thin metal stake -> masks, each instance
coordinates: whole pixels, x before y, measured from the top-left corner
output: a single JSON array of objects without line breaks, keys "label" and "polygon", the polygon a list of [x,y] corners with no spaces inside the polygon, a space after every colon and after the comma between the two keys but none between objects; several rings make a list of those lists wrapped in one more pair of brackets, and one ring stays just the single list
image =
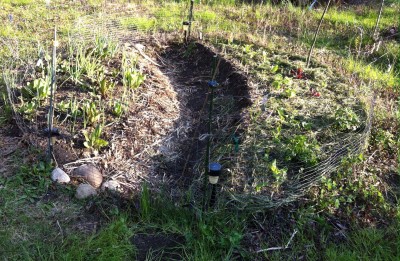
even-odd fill
[{"label": "thin metal stake", "polygon": [[209,89],[211,89],[211,91],[209,97],[209,107],[208,128],[208,132],[207,143],[205,159],[204,171],[204,175],[203,188],[204,189],[203,196],[203,205],[204,209],[206,209],[207,199],[207,185],[209,169],[210,155],[211,140],[212,130],[212,115],[213,107],[214,91],[217,86],[215,79],[220,60],[218,60],[218,55],[213,56],[212,74],[211,72],[212,78],[212,79],[209,83]]},{"label": "thin metal stake", "polygon": [[56,26],[54,29],[54,40],[53,44],[52,63],[52,78],[50,90],[50,104],[48,116],[48,153],[47,157],[49,162],[52,160],[53,148],[52,133],[53,135],[53,118],[54,110],[53,105],[54,93],[56,81],[56,55],[57,39],[57,35]]},{"label": "thin metal stake", "polygon": [[188,32],[187,39],[189,39],[191,34],[191,28],[193,17],[193,10],[194,0],[191,0],[190,5],[189,15],[189,19]]}]

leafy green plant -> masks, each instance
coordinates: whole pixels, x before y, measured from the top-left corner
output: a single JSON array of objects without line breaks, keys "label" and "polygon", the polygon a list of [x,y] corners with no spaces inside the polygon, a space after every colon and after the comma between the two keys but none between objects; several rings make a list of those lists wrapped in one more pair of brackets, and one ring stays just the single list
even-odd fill
[{"label": "leafy green plant", "polygon": [[343,131],[354,131],[360,126],[361,122],[359,118],[355,112],[350,108],[346,107],[347,108],[338,108],[335,113],[335,125],[338,130]]},{"label": "leafy green plant", "polygon": [[121,117],[121,115],[125,112],[125,108],[126,109],[124,104],[119,101],[114,101],[112,105],[112,111],[115,116],[120,117]]},{"label": "leafy green plant", "polygon": [[269,168],[272,173],[272,174],[276,181],[277,185],[278,186],[279,186],[286,180],[287,176],[287,168],[285,168],[279,169],[277,166],[277,162],[275,158],[269,166]]},{"label": "leafy green plant", "polygon": [[105,140],[101,139],[102,131],[103,131],[103,127],[100,123],[99,125],[97,125],[95,129],[90,134],[87,130],[83,130],[83,134],[85,138],[84,146],[87,148],[91,149],[95,153],[103,147],[104,147],[108,145],[108,142]]},{"label": "leafy green plant", "polygon": [[287,88],[283,91],[283,94],[286,98],[291,99],[289,98],[294,98],[296,95],[296,91],[292,88]]},{"label": "leafy green plant", "polygon": [[111,40],[111,39],[104,37],[97,37],[95,41],[95,46],[93,52],[95,54],[93,55],[102,59],[109,58],[113,58],[116,54],[118,50],[118,43]]},{"label": "leafy green plant", "polygon": [[98,89],[97,89],[99,94],[104,98],[107,97],[109,92],[114,88],[116,84],[115,82],[111,82],[109,81],[104,77],[99,83]]},{"label": "leafy green plant", "polygon": [[38,105],[36,99],[31,100],[33,101],[25,102],[22,99],[22,103],[18,109],[18,112],[22,113],[26,119],[27,118],[28,120],[32,120],[37,111]]},{"label": "leafy green plant", "polygon": [[84,84],[84,76],[85,76],[93,81],[97,78],[104,73],[104,68],[101,63],[101,59],[94,55],[94,49],[85,51],[81,45],[75,52],[72,48],[70,51],[71,55],[68,62],[64,61],[61,65],[61,69],[67,73],[72,81],[76,84]]},{"label": "leafy green plant", "polygon": [[26,87],[22,89],[22,92],[24,96],[28,98],[32,98],[36,97],[38,101],[40,101],[46,99],[50,94],[50,88],[51,80],[49,76],[46,76],[43,78],[34,79],[32,82],[28,82]]},{"label": "leafy green plant", "polygon": [[1,99],[0,106],[0,110],[2,110],[2,114],[0,116],[0,125],[11,120],[13,111],[12,107],[9,103],[9,101],[6,93],[5,92],[1,92]]},{"label": "leafy green plant", "polygon": [[280,89],[284,86],[290,86],[292,83],[292,79],[287,77],[283,77],[282,74],[276,74],[274,77],[272,84],[272,86],[276,89]]},{"label": "leafy green plant", "polygon": [[56,110],[63,113],[67,113],[69,108],[70,103],[71,102],[61,101],[57,103],[56,106]]},{"label": "leafy green plant", "polygon": [[129,68],[125,70],[123,74],[123,82],[124,86],[125,86],[132,89],[136,89],[145,81],[146,77],[146,76],[139,71],[133,68]]},{"label": "leafy green plant", "polygon": [[304,135],[296,135],[295,137],[291,138],[286,146],[285,157],[286,160],[290,160],[295,159],[309,165],[315,165],[318,161],[317,153],[319,152],[320,148],[316,140],[310,140]]},{"label": "leafy green plant", "polygon": [[87,124],[92,125],[100,120],[102,113],[100,110],[98,110],[95,102],[91,102],[87,101],[87,102],[83,104],[83,109],[84,123],[84,127],[85,129]]}]

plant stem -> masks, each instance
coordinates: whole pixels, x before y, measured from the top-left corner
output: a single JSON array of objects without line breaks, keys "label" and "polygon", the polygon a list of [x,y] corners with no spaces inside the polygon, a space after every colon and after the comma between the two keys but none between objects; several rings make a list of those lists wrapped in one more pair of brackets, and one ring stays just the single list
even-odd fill
[{"label": "plant stem", "polygon": [[313,42],[308,54],[306,67],[308,68],[309,66],[311,55],[315,45],[318,33],[319,33],[320,28],[322,24],[323,19],[328,9],[331,2],[331,0],[329,0],[320,19],[319,24],[315,33]]}]

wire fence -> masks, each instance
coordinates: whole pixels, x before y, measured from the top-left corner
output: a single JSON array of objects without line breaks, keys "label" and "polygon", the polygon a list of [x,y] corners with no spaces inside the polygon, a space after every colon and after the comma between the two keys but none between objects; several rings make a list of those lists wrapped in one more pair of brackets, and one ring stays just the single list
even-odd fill
[{"label": "wire fence", "polygon": [[[371,94],[368,107],[354,111],[359,115],[363,122],[362,126],[355,131],[336,137],[324,143],[321,147],[322,158],[316,165],[308,166],[303,162],[294,163],[286,163],[289,178],[281,184],[280,192],[275,194],[270,192],[260,193],[253,187],[249,189],[240,191],[227,184],[221,187],[230,194],[231,200],[241,207],[256,210],[277,207],[294,201],[304,195],[310,187],[314,186],[324,177],[331,175],[340,168],[343,159],[349,156],[357,155],[364,150],[370,133],[373,116],[375,101]],[[103,9],[102,13],[80,17],[75,22],[69,38],[73,48],[88,42],[93,42],[100,38],[106,38],[116,42],[122,46],[127,43],[131,44],[155,41],[161,35],[168,37],[172,35],[183,38],[183,22],[188,20],[189,4],[182,6],[171,13],[147,10],[140,14],[135,9],[139,6],[123,9]],[[35,71],[34,63],[22,67],[21,64],[10,63],[4,75],[10,103],[15,104],[19,99],[17,89],[31,79]],[[241,182],[243,187],[251,187],[254,169],[248,168],[249,162],[249,157],[255,157],[245,153],[231,161],[230,167],[235,169],[232,173],[239,173],[236,182]],[[240,124],[223,131],[217,130],[213,134],[213,142],[224,143],[231,143],[232,133],[236,129],[240,128]],[[15,118],[20,128],[25,132],[40,132],[41,126],[33,126],[22,119],[19,114],[15,112]],[[203,189],[200,182],[205,176],[193,181],[192,192],[196,199],[201,195],[199,191]],[[194,168],[199,176],[203,173],[201,156]],[[15,55],[19,53],[17,46],[25,43],[14,45],[11,39],[7,44]],[[197,23],[197,27],[193,31],[197,37],[202,25]],[[40,50],[34,42],[29,44]],[[246,148],[246,139],[241,146]],[[329,124],[324,129],[333,128]],[[18,111],[14,104],[14,112]],[[219,116],[229,117],[229,114]],[[247,147],[251,149],[252,143]],[[260,34],[260,38],[266,37]],[[197,145],[198,150],[202,148]],[[217,149],[218,145],[212,148]]]}]

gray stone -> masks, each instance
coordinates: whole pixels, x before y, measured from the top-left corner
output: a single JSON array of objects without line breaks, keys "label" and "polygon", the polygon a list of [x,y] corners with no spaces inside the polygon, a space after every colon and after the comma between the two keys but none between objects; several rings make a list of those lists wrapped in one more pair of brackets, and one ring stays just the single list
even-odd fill
[{"label": "gray stone", "polygon": [[96,189],[89,184],[80,184],[77,189],[75,194],[76,198],[80,199],[84,199],[89,197],[97,195]]},{"label": "gray stone", "polygon": [[51,179],[56,182],[59,183],[69,183],[70,181],[70,177],[61,169],[57,167],[57,168],[54,169],[51,174]]},{"label": "gray stone", "polygon": [[118,181],[112,180],[108,180],[110,181],[105,181],[102,185],[101,190],[104,191],[118,192],[119,191],[121,187]]}]

